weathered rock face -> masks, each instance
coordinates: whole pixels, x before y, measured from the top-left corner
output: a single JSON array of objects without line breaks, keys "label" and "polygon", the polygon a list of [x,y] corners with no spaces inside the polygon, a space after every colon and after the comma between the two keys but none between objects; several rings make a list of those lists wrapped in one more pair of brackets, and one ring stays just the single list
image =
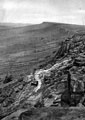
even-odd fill
[{"label": "weathered rock face", "polygon": [[[33,107],[38,108],[42,107],[57,106],[79,106],[77,105],[81,102],[82,106],[83,105],[85,104],[84,94],[85,88],[84,90],[85,76],[85,34],[81,33],[82,34],[76,34],[62,42],[61,41],[60,47],[58,51],[52,59],[47,63],[44,65],[46,66],[41,69],[34,72],[36,73],[27,76],[22,79],[18,80],[12,81],[8,83],[3,84],[3,87],[0,88],[0,119],[5,118],[8,120],[12,118],[14,115],[17,120],[17,116],[18,116],[23,112],[27,110],[28,108]],[[22,116],[25,116],[26,118],[26,114],[22,113],[24,114],[19,117],[20,120],[23,120]],[[52,67],[45,69],[48,64],[51,64]],[[17,115],[16,113],[17,111]]]}]

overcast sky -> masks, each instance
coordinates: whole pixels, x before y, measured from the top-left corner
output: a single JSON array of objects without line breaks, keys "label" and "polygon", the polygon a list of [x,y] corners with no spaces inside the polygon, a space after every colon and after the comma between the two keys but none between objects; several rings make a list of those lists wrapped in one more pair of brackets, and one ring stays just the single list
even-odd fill
[{"label": "overcast sky", "polygon": [[59,22],[75,24],[85,24],[85,0],[0,0],[0,22],[5,22],[22,23],[40,23],[44,21]]}]

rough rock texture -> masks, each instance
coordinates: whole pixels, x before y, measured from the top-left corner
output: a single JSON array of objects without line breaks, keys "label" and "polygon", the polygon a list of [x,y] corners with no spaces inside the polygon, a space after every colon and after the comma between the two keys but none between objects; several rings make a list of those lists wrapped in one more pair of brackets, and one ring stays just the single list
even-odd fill
[{"label": "rough rock texture", "polygon": [[[35,119],[35,117],[39,120],[43,119],[47,120],[51,120],[49,113],[54,114],[56,113],[52,113],[53,108],[49,108],[51,105],[51,107],[55,106],[57,107],[61,106],[65,107],[78,106],[80,105],[84,107],[85,103],[85,79],[85,34],[83,33],[78,33],[60,43],[60,47],[53,58],[43,65],[42,69],[36,70],[34,73],[24,77],[23,79],[14,80],[9,82],[10,83],[2,84],[4,86],[0,88],[0,119],[7,120],[15,120],[19,119],[20,120]],[[54,119],[59,119],[66,120],[66,116],[69,116],[73,113],[67,109],[67,110],[62,113],[67,115],[63,117],[61,112],[55,114],[59,117],[55,117]],[[53,110],[57,112],[58,111],[59,107],[56,111],[55,109]],[[48,69],[48,64],[50,64],[50,66]],[[77,120],[80,118],[78,117],[75,119]],[[49,112],[48,108],[51,109]],[[38,114],[40,117],[37,118]],[[31,107],[32,109],[34,111],[31,111]],[[74,114],[76,112],[74,111],[73,111]],[[68,119],[71,120],[72,118]],[[23,113],[23,114],[20,113],[24,112]],[[44,116],[44,118],[41,117]],[[61,116],[62,118],[59,118]],[[85,118],[83,115],[84,119],[85,119]],[[40,113],[39,111],[40,108]],[[32,118],[29,117],[31,116]]]}]

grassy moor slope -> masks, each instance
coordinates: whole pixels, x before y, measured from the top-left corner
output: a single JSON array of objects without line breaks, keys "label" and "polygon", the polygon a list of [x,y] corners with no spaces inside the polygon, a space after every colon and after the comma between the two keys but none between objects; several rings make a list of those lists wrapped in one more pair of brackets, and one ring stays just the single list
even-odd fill
[{"label": "grassy moor slope", "polygon": [[49,61],[49,59],[55,55],[55,52],[58,48],[58,42],[59,42],[71,36],[75,33],[79,31],[84,31],[85,29],[85,27],[84,26],[74,25],[65,24],[55,23],[44,22],[41,24],[26,26],[19,26],[17,27],[13,25],[13,27],[9,25],[8,26],[4,25],[1,25],[0,28],[0,75],[4,75],[5,74],[10,73],[14,75],[16,74],[16,76],[22,73],[27,74],[28,74],[35,68],[37,68],[44,63],[48,61]]}]

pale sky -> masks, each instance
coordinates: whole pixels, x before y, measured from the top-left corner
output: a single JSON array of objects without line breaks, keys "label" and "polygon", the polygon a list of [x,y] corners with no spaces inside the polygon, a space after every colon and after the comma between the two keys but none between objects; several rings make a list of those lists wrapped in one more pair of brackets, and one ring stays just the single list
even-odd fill
[{"label": "pale sky", "polygon": [[0,0],[0,22],[17,23],[34,23],[32,24],[40,23],[45,21],[54,22],[66,23],[75,24],[85,25],[85,0]]}]

